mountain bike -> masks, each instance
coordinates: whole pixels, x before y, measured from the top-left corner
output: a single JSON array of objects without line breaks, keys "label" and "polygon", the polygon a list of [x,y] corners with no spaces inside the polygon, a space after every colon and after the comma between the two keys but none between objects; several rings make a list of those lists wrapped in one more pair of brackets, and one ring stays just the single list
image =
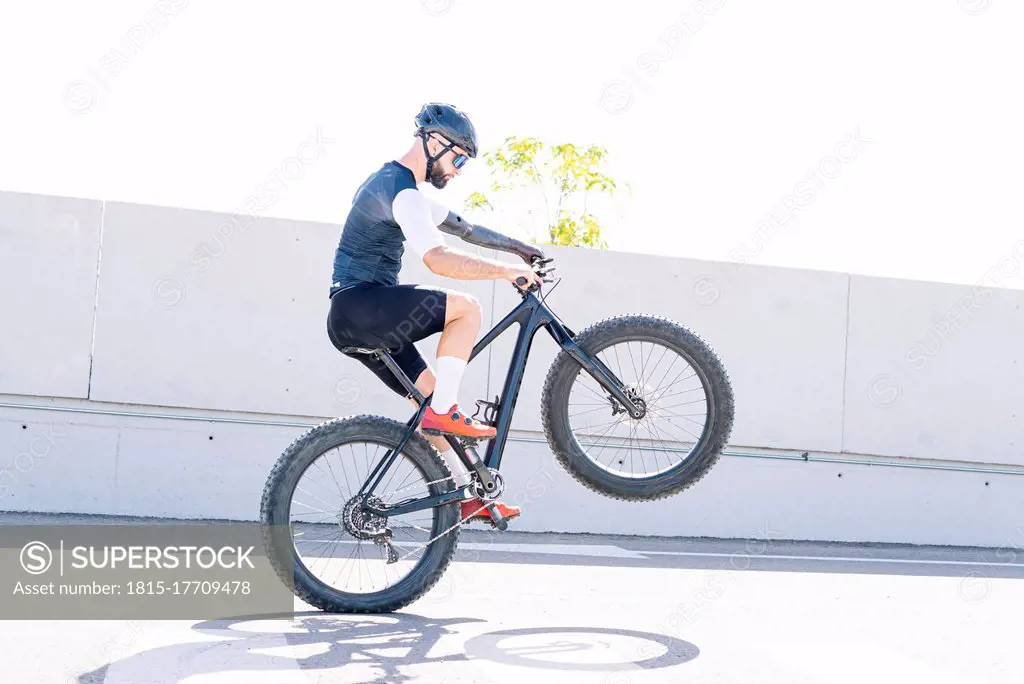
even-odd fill
[{"label": "mountain bike", "polygon": [[[298,437],[282,453],[267,479],[260,511],[266,551],[280,578],[304,601],[327,612],[380,613],[395,611],[419,599],[437,583],[454,555],[462,523],[460,502],[470,498],[489,508],[496,527],[505,531],[507,523],[493,504],[506,489],[500,467],[533,338],[543,328],[561,349],[547,372],[540,406],[544,433],[557,462],[578,482],[605,496],[628,501],[652,501],[680,493],[698,481],[717,462],[729,438],[734,418],[734,398],[728,374],[712,346],[687,327],[659,315],[625,315],[606,319],[576,334],[550,309],[538,283],[526,288],[524,277],[515,286],[523,300],[473,347],[470,362],[514,323],[520,328],[501,394],[494,401],[478,400],[475,417],[497,429],[481,458],[476,441],[448,435],[444,436],[468,471],[470,482],[457,485],[444,459],[418,429],[428,401],[393,360],[387,348],[347,348],[346,352],[374,354],[393,372],[419,407],[406,423],[374,415],[347,416],[324,422]],[[551,257],[531,263],[543,282],[551,282]]]}]

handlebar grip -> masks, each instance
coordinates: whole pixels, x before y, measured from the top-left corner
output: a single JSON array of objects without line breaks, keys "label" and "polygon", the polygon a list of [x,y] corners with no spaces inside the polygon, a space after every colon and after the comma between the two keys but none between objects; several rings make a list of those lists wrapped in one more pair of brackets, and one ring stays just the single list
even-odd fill
[{"label": "handlebar grip", "polygon": [[528,281],[525,277],[521,276],[516,278],[515,284],[520,287],[522,287],[526,285]]}]

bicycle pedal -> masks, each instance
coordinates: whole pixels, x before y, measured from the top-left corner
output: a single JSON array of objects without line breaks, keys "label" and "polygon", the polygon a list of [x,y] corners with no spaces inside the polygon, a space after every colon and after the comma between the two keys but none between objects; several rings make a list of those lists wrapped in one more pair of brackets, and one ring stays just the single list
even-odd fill
[{"label": "bicycle pedal", "polygon": [[492,525],[501,531],[506,531],[508,527],[508,521],[503,517],[495,503],[491,503],[486,507],[489,511]]}]

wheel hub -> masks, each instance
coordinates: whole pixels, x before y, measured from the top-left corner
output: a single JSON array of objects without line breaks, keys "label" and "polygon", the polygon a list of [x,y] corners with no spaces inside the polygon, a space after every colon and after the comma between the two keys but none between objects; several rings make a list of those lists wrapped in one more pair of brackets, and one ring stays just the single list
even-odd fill
[{"label": "wheel hub", "polygon": [[382,507],[385,503],[379,498],[372,495],[368,497],[357,496],[347,502],[340,515],[340,522],[347,532],[357,539],[368,540],[375,540],[387,532],[387,517],[378,515],[368,510],[366,506]]},{"label": "wheel hub", "polygon": [[[639,416],[634,416],[634,419],[640,419],[646,414],[647,408],[645,400],[640,396],[640,392],[632,386],[627,386],[624,390],[625,394],[633,403],[640,414]],[[615,416],[621,413],[629,413],[628,409],[620,404],[612,395],[608,395],[612,408],[612,415]]]}]

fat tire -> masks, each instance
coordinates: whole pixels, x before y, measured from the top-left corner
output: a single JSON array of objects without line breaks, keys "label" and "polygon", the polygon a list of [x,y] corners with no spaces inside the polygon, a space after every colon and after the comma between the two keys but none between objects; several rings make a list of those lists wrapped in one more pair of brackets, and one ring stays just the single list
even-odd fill
[{"label": "fat tire", "polygon": [[[379,416],[360,415],[335,419],[316,426],[293,441],[278,459],[265,484],[261,504],[264,549],[280,579],[303,601],[328,613],[389,613],[400,609],[419,599],[436,584],[453,558],[457,544],[460,527],[454,529],[431,544],[412,572],[393,586],[373,594],[356,594],[341,592],[321,582],[309,572],[294,553],[290,531],[289,509],[292,492],[305,470],[323,453],[341,444],[372,440],[396,447],[408,426],[393,420]],[[429,487],[431,496],[453,491],[454,485],[449,468],[440,455],[419,433],[413,433],[402,452],[413,461],[429,482],[449,478]],[[454,526],[460,520],[456,503],[435,508],[433,535]]]},{"label": "fat tire", "polygon": [[667,471],[647,478],[627,478],[613,474],[596,465],[576,443],[568,424],[568,399],[576,373],[586,373],[565,349],[560,352],[549,369],[542,395],[542,422],[549,446],[560,464],[573,478],[593,491],[614,499],[632,501],[653,501],[680,493],[699,481],[718,460],[731,435],[734,415],[734,399],[730,380],[723,364],[711,346],[695,332],[667,318],[648,315],[627,315],[602,320],[575,336],[574,341],[591,355],[620,341],[639,338],[664,344],[683,356],[699,372],[713,413],[695,450],[686,460]]}]

